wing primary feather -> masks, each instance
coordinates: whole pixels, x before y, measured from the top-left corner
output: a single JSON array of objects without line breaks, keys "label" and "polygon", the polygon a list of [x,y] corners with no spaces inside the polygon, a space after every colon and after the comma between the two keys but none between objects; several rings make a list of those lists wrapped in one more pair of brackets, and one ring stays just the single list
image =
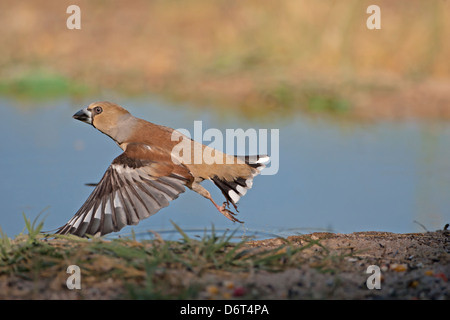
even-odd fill
[{"label": "wing primary feather", "polygon": [[[127,217],[126,224],[130,225],[132,224],[136,224],[139,220],[138,216],[135,211],[133,207],[130,203],[129,196],[127,191],[128,181],[126,177],[122,177],[118,174],[116,172],[116,177],[119,182],[120,187],[118,191],[122,205],[122,207]],[[118,217],[116,215],[116,221]]]},{"label": "wing primary feather", "polygon": [[141,189],[150,197],[151,197],[154,202],[155,200],[155,202],[159,208],[157,209],[158,211],[161,207],[161,205],[159,201],[158,202],[158,197],[154,194],[154,190],[152,189],[155,189],[152,183],[153,180],[141,177],[143,182],[143,183],[139,184],[143,187]]},{"label": "wing primary feather", "polygon": [[144,199],[143,199],[139,193],[137,187],[138,189],[141,184],[141,182],[133,178],[133,186],[132,191],[136,197],[143,205],[148,212],[150,212],[150,211],[146,204]]},{"label": "wing primary feather", "polygon": [[144,200],[146,207],[151,215],[156,213],[157,212],[161,209],[161,207],[155,198],[151,193],[143,182],[138,182],[140,183],[136,183],[137,187],[136,192],[142,194],[141,198],[146,200]]},{"label": "wing primary feather", "polygon": [[[125,214],[126,220],[126,224],[130,224],[131,218],[131,217],[127,211],[126,205],[122,195],[123,183],[122,179],[116,171],[114,171],[114,181],[117,188],[113,194],[113,204],[112,206],[114,213],[112,216],[117,226],[117,221],[118,219],[123,220],[118,217],[122,214]],[[116,206],[116,201],[120,202],[121,206]]]},{"label": "wing primary feather", "polygon": [[[104,198],[103,194],[107,192],[105,190],[108,186],[109,185],[105,183],[99,183],[95,190],[94,189],[93,195],[95,192],[95,197],[90,201],[93,202],[92,209],[92,215],[87,227],[83,232],[83,233],[90,229],[93,223],[95,215],[98,209],[101,207],[101,213],[104,212],[104,203],[103,198]],[[111,175],[108,169],[104,176],[105,177],[107,178],[107,175]],[[102,182],[103,178],[102,178],[101,182]]]},{"label": "wing primary feather", "polygon": [[130,184],[130,189],[137,201],[138,202],[140,203],[143,208],[145,212],[145,214],[143,215],[141,215],[139,210],[136,210],[137,213],[140,218],[144,218],[148,217],[151,213],[151,212],[144,201],[139,193],[136,188],[139,188],[140,182],[133,178],[133,184]]},{"label": "wing primary feather", "polygon": [[[114,207],[113,200],[114,194],[117,190],[115,180],[114,173],[115,169],[114,171],[111,166],[108,170],[109,180],[109,194],[108,192],[106,196],[110,198],[105,201],[105,207],[108,200],[110,205],[111,211],[111,217],[113,217],[115,212]],[[104,210],[106,208],[101,208],[103,209],[101,213],[100,214],[100,218],[99,225],[98,229],[93,232],[97,233],[100,232],[100,236],[106,234],[105,230],[106,218],[106,214]]]},{"label": "wing primary feather", "polygon": [[[93,235],[97,234],[104,235],[114,231],[118,231],[127,225],[136,224],[141,220],[157,212],[163,207],[169,206],[169,201],[176,199],[179,195],[185,191],[185,187],[192,177],[184,166],[176,167],[171,167],[170,171],[159,177],[160,172],[152,176],[153,169],[157,169],[159,155],[154,148],[138,148],[141,144],[137,144],[126,151],[114,160],[92,192],[82,206],[68,222],[58,229],[57,233],[62,234],[72,233],[81,236],[88,234]],[[141,159],[142,152],[149,152]]]},{"label": "wing primary feather", "polygon": [[133,200],[130,194],[129,189],[130,188],[128,184],[126,184],[122,189],[122,197],[125,207],[126,207],[131,219],[130,224],[134,225],[138,223],[140,219],[138,213],[136,212],[136,208],[134,204]]},{"label": "wing primary feather", "polygon": [[182,180],[181,181],[185,182],[180,185],[180,180],[177,178],[170,176],[166,177],[160,177],[159,180],[162,183],[170,186],[179,192],[184,192],[184,186],[183,186],[186,182]]},{"label": "wing primary feather", "polygon": [[138,193],[136,192],[135,188],[135,184],[130,184],[128,187],[128,194],[130,198],[130,202],[133,206],[138,219],[138,221],[142,219],[147,218],[150,214],[146,207]]},{"label": "wing primary feather", "polygon": [[146,183],[161,193],[166,194],[170,201],[176,198],[175,196],[176,194],[176,189],[174,193],[174,191],[169,189],[170,185],[166,184],[165,184],[159,180],[156,181],[148,180],[147,179]]}]

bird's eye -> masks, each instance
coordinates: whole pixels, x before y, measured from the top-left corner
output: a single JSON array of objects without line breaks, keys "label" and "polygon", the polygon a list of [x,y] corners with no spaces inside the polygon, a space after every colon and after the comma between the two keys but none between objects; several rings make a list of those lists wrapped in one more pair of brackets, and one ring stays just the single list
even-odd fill
[{"label": "bird's eye", "polygon": [[96,106],[94,109],[95,114],[100,114],[103,110],[100,106]]}]

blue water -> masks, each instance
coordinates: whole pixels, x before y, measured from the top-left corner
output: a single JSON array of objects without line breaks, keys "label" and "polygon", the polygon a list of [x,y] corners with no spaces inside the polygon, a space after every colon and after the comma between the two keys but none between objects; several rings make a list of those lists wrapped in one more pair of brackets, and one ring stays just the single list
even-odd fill
[{"label": "blue water", "polygon": [[[132,99],[118,98],[114,101],[124,105],[133,115],[159,124],[192,130],[195,120],[203,120],[203,130],[214,126],[224,132],[228,128],[279,129],[279,169],[277,175],[256,176],[252,189],[240,200],[238,219],[245,221],[244,225],[234,224],[217,212],[210,202],[189,189],[166,208],[132,228],[137,234],[152,230],[173,230],[172,221],[185,230],[201,230],[213,226],[218,230],[237,230],[241,233],[257,232],[262,238],[326,230],[343,233],[363,231],[414,232],[419,231],[439,229],[450,221],[450,126],[444,123],[394,122],[380,122],[368,124],[357,124],[328,119],[306,117],[300,114],[285,119],[281,117],[261,120],[248,120],[237,114],[215,111],[211,108],[196,109],[186,105],[169,105],[155,99]],[[45,220],[44,229],[53,229],[67,222],[83,203],[93,189],[84,185],[99,181],[111,161],[122,152],[110,138],[90,126],[75,120],[70,116],[92,101],[87,99],[76,101],[65,99],[37,103],[0,99],[2,149],[0,160],[0,198],[1,202],[0,227],[10,236],[18,235],[24,228],[23,213],[32,220],[41,212]],[[223,202],[223,195],[210,183],[205,183],[217,203]],[[129,234],[132,227],[126,227],[120,234]]]}]

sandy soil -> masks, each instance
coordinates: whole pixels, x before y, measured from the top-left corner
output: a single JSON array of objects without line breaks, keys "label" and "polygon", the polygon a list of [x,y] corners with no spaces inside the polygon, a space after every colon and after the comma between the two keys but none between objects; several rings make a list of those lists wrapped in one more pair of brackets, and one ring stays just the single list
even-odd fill
[{"label": "sandy soil", "polygon": [[[312,240],[319,243],[301,251],[298,264],[274,271],[262,270],[255,268],[238,272],[209,268],[199,274],[185,267],[175,266],[156,271],[155,275],[171,289],[196,288],[195,299],[253,299],[257,300],[282,299],[450,299],[450,231],[443,230],[434,232],[403,234],[381,232],[359,232],[350,234],[316,233],[299,236],[292,236],[286,239],[294,246],[304,246]],[[63,273],[43,272],[38,277],[0,276],[0,299],[130,299],[126,285],[127,281],[118,277],[105,278],[89,276],[84,278],[81,290],[68,290],[66,286],[67,273]],[[284,243],[279,238],[245,243],[245,248],[253,250],[276,248]],[[368,278],[375,275],[374,271],[367,273],[368,266],[377,266],[379,270],[380,289],[369,289],[367,285]],[[111,264],[111,260],[102,259],[103,263],[96,268],[104,273],[125,268],[119,264]],[[142,270],[127,270],[129,275],[142,282]],[[166,292],[163,296],[140,296],[147,299],[164,298],[183,298]],[[98,261],[94,256],[85,256],[85,260]]]},{"label": "sandy soil", "polygon": [[[296,299],[300,298],[327,299],[450,299],[450,284],[448,280],[450,273],[450,232],[446,231],[408,234],[399,234],[379,232],[361,232],[349,234],[314,233],[310,235],[289,237],[290,241],[300,244],[310,238],[320,239],[325,248],[337,254],[332,261],[327,261],[325,265],[318,269],[315,260],[322,249],[312,248],[303,253],[310,261],[296,269],[287,270],[278,274],[267,275],[263,273],[245,279],[245,283],[264,293],[266,298],[283,298]],[[378,266],[380,270],[381,289],[368,289],[366,282],[373,272],[367,273],[367,268],[372,265]],[[274,245],[278,240],[266,240],[255,244]]]}]

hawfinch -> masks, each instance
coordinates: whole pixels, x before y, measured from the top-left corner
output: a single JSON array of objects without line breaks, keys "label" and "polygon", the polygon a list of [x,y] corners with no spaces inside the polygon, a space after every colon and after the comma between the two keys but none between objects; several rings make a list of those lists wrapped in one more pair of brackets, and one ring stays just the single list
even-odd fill
[{"label": "hawfinch", "polygon": [[[252,186],[253,178],[259,174],[269,160],[269,156],[231,156],[197,142],[171,128],[151,123],[135,117],[119,105],[109,102],[95,102],[74,114],[73,118],[91,125],[114,140],[124,152],[114,159],[102,178],[84,204],[68,222],[57,230],[56,234],[74,234],[79,236],[92,235],[103,235],[120,230],[127,225],[136,225],[141,220],[153,215],[179,196],[187,187],[211,201],[220,213],[234,222],[241,222],[235,217],[235,213],[227,209],[230,202],[237,211],[237,202]],[[226,200],[221,206],[216,204],[207,190],[199,184],[206,179],[211,180],[222,192]]]}]

